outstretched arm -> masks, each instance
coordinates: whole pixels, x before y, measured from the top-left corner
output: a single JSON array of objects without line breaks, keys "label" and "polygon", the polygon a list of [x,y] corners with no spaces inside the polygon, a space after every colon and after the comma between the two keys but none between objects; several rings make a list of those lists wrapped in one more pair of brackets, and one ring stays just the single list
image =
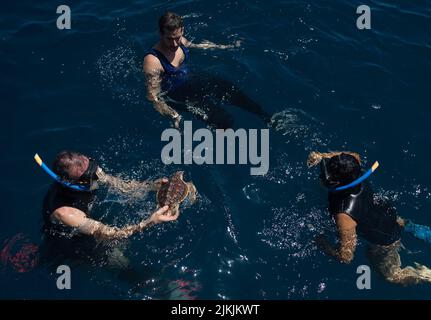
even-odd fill
[{"label": "outstretched arm", "polygon": [[339,240],[339,245],[338,249],[334,249],[329,243],[325,236],[320,236],[317,240],[318,245],[322,247],[326,254],[328,254],[334,257],[343,263],[349,263],[353,260],[354,254],[356,247],[357,238],[356,233],[356,223],[349,215],[342,213],[336,216],[336,223],[338,228]]},{"label": "outstretched arm", "polygon": [[147,94],[147,98],[153,105],[156,110],[162,115],[170,117],[174,122],[176,128],[179,128],[179,123],[181,118],[177,111],[176,111],[167,104],[165,100],[161,94],[161,73],[163,70],[161,65],[157,58],[150,54],[149,54],[144,58],[143,69],[146,79]]},{"label": "outstretched arm", "polygon": [[53,217],[65,225],[77,228],[77,231],[83,234],[90,235],[100,240],[117,239],[126,238],[137,232],[140,232],[158,223],[176,220],[178,217],[178,212],[175,216],[167,215],[169,208],[170,207],[166,206],[154,212],[150,218],[143,220],[139,223],[134,225],[129,225],[121,228],[109,226],[95,220],[88,218],[85,213],[75,208],[67,207],[62,207],[53,212]]},{"label": "outstretched arm", "polygon": [[230,49],[240,47],[241,43],[241,41],[237,41],[233,44],[229,45],[224,45],[216,44],[207,40],[202,41],[204,42],[198,43],[193,43],[185,38],[184,36],[182,39],[182,43],[187,47],[191,48],[206,49]]},{"label": "outstretched arm", "polygon": [[157,191],[163,183],[169,182],[166,178],[158,179],[154,181],[142,181],[144,182],[133,180],[124,180],[118,177],[112,176],[104,172],[100,169],[97,173],[98,178],[99,176],[99,181],[107,184],[120,191],[124,193],[130,193],[138,191]]}]

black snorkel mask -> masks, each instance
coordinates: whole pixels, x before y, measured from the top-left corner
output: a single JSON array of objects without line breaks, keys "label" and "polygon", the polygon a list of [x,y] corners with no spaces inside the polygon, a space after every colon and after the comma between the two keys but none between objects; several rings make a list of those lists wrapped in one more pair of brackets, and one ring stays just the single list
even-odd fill
[{"label": "black snorkel mask", "polygon": [[340,185],[340,183],[334,180],[330,174],[328,170],[328,159],[324,158],[323,158],[320,163],[320,173],[319,177],[321,181],[326,188],[328,188],[329,191],[334,190]]},{"label": "black snorkel mask", "polygon": [[84,173],[82,174],[80,178],[74,181],[61,177],[52,171],[42,160],[38,154],[35,154],[34,158],[38,165],[49,175],[57,182],[63,186],[76,191],[85,191],[90,192],[99,188],[97,182],[98,178],[97,173],[99,167],[97,161],[89,157],[89,163],[88,167]]},{"label": "black snorkel mask", "polygon": [[97,172],[99,167],[97,160],[93,159],[94,158],[89,158],[89,162],[88,167],[78,180],[73,181],[73,184],[82,186],[87,189],[82,191],[92,191],[98,189],[98,185],[97,180],[100,178],[97,176]]}]

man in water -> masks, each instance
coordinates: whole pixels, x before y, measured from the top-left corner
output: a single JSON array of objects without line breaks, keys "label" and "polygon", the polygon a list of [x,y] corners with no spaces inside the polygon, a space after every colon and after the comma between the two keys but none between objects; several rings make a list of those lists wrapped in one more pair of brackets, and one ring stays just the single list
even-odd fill
[{"label": "man in water", "polygon": [[414,267],[408,266],[401,269],[401,261],[399,253],[401,232],[404,225],[404,220],[397,216],[395,209],[387,201],[377,202],[374,198],[371,186],[361,178],[360,155],[350,152],[336,152],[326,153],[312,152],[309,156],[307,163],[310,168],[320,163],[321,170],[320,177],[321,181],[328,189],[329,211],[337,226],[339,239],[339,249],[334,249],[323,235],[316,240],[326,253],[345,263],[350,263],[353,259],[356,246],[357,233],[369,242],[369,255],[371,261],[386,280],[392,283],[404,285],[417,284],[431,281],[431,270],[424,266],[418,264]]},{"label": "man in water", "polygon": [[167,12],[159,20],[159,31],[160,41],[149,50],[144,59],[143,68],[147,81],[147,97],[161,115],[170,117],[174,122],[175,127],[179,127],[181,116],[171,105],[177,109],[186,110],[194,110],[195,114],[203,120],[218,128],[226,128],[232,125],[230,117],[219,105],[222,101],[237,106],[264,118],[268,121],[269,117],[258,105],[243,93],[234,85],[226,80],[207,75],[195,77],[191,75],[187,65],[189,58],[189,48],[212,49],[226,49],[240,46],[239,41],[234,45],[220,45],[207,41],[197,44],[188,41],[184,36],[184,25],[181,17],[175,13]]},{"label": "man in water", "polygon": [[124,226],[120,228],[107,225],[91,218],[91,209],[94,202],[99,184],[105,184],[124,193],[132,193],[138,190],[157,191],[162,184],[168,182],[165,178],[150,182],[128,181],[106,174],[99,166],[95,160],[80,153],[68,151],[63,151],[56,156],[53,167],[53,172],[61,179],[53,184],[45,197],[43,206],[44,232],[46,240],[51,243],[53,247],[60,251],[67,249],[76,254],[85,246],[91,251],[102,240],[125,239],[138,232],[142,232],[152,226],[164,222],[173,221],[178,218],[178,213],[171,215],[167,206],[160,208],[149,217],[136,224]]}]

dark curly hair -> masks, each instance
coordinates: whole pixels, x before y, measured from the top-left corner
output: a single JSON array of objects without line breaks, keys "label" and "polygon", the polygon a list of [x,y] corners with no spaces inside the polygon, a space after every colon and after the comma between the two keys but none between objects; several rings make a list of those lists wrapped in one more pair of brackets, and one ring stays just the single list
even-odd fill
[{"label": "dark curly hair", "polygon": [[65,151],[58,153],[53,163],[53,171],[63,179],[73,180],[70,175],[71,172],[74,167],[78,166],[82,167],[84,164],[82,158],[86,156],[78,152],[70,151]]},{"label": "dark curly hair", "polygon": [[361,172],[361,168],[360,164],[357,159],[353,156],[345,153],[340,154],[332,157],[328,160],[327,165],[327,169],[332,181],[337,182],[342,185],[350,183],[360,177]]},{"label": "dark curly hair", "polygon": [[183,22],[182,18],[178,14],[171,12],[167,12],[162,16],[160,17],[159,22],[159,30],[163,35],[166,31],[171,32],[183,27]]}]

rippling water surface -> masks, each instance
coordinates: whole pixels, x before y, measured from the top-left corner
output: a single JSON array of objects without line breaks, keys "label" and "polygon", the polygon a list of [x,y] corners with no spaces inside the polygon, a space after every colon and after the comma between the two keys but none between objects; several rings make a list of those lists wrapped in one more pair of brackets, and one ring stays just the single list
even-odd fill
[{"label": "rippling water surface", "polygon": [[[57,1],[20,1],[2,4],[0,40],[1,99],[3,124],[0,128],[2,177],[0,181],[3,208],[0,218],[0,239],[4,246],[42,245],[41,224],[42,199],[52,181],[34,164],[33,154],[38,151],[49,164],[59,150],[70,148],[98,157],[106,171],[128,178],[155,178],[182,169],[199,189],[198,203],[183,211],[178,222],[157,226],[118,245],[117,259],[127,259],[134,269],[129,273],[89,264],[73,267],[73,290],[66,292],[55,289],[55,262],[39,264],[28,272],[20,272],[3,262],[0,276],[1,298],[85,298],[156,299],[290,299],[383,298],[394,299],[431,298],[431,285],[406,288],[389,285],[373,272],[372,290],[361,291],[356,288],[356,267],[368,263],[365,253],[366,244],[361,240],[352,265],[341,265],[323,255],[312,242],[317,233],[334,228],[325,208],[326,198],[317,181],[317,172],[306,168],[305,161],[309,151],[348,149],[363,154],[367,166],[377,159],[382,165],[372,179],[376,192],[393,200],[401,214],[423,224],[430,225],[431,174],[427,165],[430,155],[429,99],[431,62],[431,1],[365,1],[372,10],[372,30],[360,31],[356,28],[356,7],[364,1],[130,1],[126,2],[85,0],[72,3],[72,30],[62,32],[55,27]],[[217,43],[241,42],[241,47],[229,50],[191,51],[192,66],[219,75],[235,83],[273,115],[270,142],[270,169],[266,176],[250,176],[248,166],[164,166],[160,160],[160,133],[170,124],[158,115],[146,100],[141,65],[145,51],[157,41],[157,18],[166,10],[173,10],[184,16],[186,37],[197,42],[207,39]],[[126,197],[104,190],[93,214],[107,223],[121,225],[145,218],[155,206],[154,194]],[[402,254],[403,263],[418,261],[431,266],[430,246],[406,235],[403,241],[407,249]],[[232,110],[237,125],[246,127],[256,120],[242,110]],[[195,119],[196,128],[204,125]]]}]

